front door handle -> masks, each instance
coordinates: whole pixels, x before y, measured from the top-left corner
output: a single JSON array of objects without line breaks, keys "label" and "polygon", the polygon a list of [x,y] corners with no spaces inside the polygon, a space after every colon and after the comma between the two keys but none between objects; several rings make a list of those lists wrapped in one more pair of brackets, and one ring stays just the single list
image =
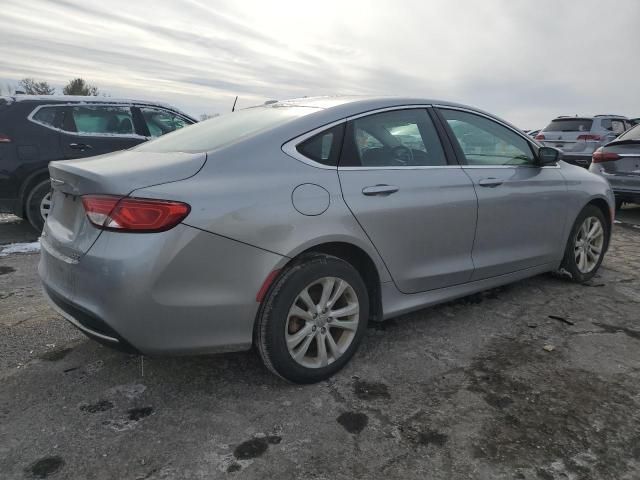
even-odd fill
[{"label": "front door handle", "polygon": [[478,185],[484,187],[494,188],[498,186],[502,185],[503,181],[497,178],[491,177],[487,178],[485,178],[478,181]]},{"label": "front door handle", "polygon": [[83,143],[70,143],[69,146],[71,149],[83,151],[86,150],[94,148],[91,145]]},{"label": "front door handle", "polygon": [[382,196],[386,196],[396,192],[400,189],[396,186],[389,185],[383,184],[377,184],[379,185],[365,187],[362,189],[362,193],[367,196],[375,196],[377,195]]}]

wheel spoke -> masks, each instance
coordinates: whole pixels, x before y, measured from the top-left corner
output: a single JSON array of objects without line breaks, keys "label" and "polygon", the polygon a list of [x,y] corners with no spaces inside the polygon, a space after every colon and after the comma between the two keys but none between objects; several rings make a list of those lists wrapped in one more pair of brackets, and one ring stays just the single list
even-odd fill
[{"label": "wheel spoke", "polygon": [[330,311],[329,315],[335,319],[356,314],[359,312],[359,307],[358,303],[354,302],[349,304],[346,306],[339,309]]},{"label": "wheel spoke", "polygon": [[334,327],[339,329],[348,330],[354,331],[357,330],[358,324],[358,320],[334,320],[330,325],[330,327]]},{"label": "wheel spoke", "polygon": [[331,309],[336,302],[342,295],[346,289],[348,285],[344,280],[338,279],[338,281],[337,285],[334,290],[334,294],[332,295],[327,304],[327,309]]},{"label": "wheel spoke", "polygon": [[311,334],[312,330],[312,323],[308,323],[297,332],[291,335],[287,336],[286,340],[289,350],[295,349],[307,335]]},{"label": "wheel spoke", "polygon": [[323,367],[328,364],[328,358],[326,345],[325,336],[319,333],[316,337],[317,346],[318,354],[318,358],[320,362],[320,366]]},{"label": "wheel spoke", "polygon": [[593,240],[601,236],[602,234],[602,228],[599,222],[595,221],[589,231],[588,236],[587,238],[592,241]]},{"label": "wheel spoke", "polygon": [[305,356],[313,339],[318,335],[311,335],[307,336],[305,340],[297,351],[291,351],[292,355],[294,359],[300,362]]},{"label": "wheel spoke", "polygon": [[590,247],[591,251],[598,255],[601,253],[602,248],[599,246],[594,244],[590,244]]},{"label": "wheel spoke", "polygon": [[307,307],[308,312],[309,311],[314,311],[316,310],[316,306],[312,299],[311,298],[308,291],[308,287],[307,287],[300,293],[299,298],[304,302]]},{"label": "wheel spoke", "polygon": [[327,303],[331,295],[335,282],[335,278],[327,277],[322,280],[322,292],[321,297],[318,303],[318,307],[321,309],[327,308]]},{"label": "wheel spoke", "polygon": [[309,321],[313,320],[313,315],[308,311],[306,311],[302,309],[296,305],[294,305],[291,309],[289,315],[289,317],[296,317],[305,320],[309,320]]},{"label": "wheel spoke", "polygon": [[580,270],[583,272],[586,270],[586,256],[584,252],[581,252],[580,256],[579,265],[578,265]]},{"label": "wheel spoke", "polygon": [[327,343],[329,348],[329,352],[330,352],[334,359],[337,359],[342,353],[340,349],[333,338],[333,337],[329,331],[326,336]]}]

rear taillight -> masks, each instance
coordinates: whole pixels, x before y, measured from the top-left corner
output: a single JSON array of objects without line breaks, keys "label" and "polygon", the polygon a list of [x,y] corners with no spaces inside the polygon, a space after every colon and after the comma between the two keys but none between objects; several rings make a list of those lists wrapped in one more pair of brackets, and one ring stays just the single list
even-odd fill
[{"label": "rear taillight", "polygon": [[577,138],[578,141],[582,140],[585,141],[601,141],[602,139],[603,138],[599,135],[593,134],[585,134],[583,135],[579,135]]},{"label": "rear taillight", "polygon": [[0,132],[0,143],[9,143],[12,141],[10,137],[8,135],[2,134]]},{"label": "rear taillight", "polygon": [[540,133],[535,136],[536,141],[537,140],[545,140],[545,135]]},{"label": "rear taillight", "polygon": [[592,163],[599,163],[618,160],[623,157],[615,153],[603,151],[602,147],[601,147],[595,151],[592,156]]},{"label": "rear taillight", "polygon": [[183,220],[190,211],[190,206],[184,203],[171,201],[102,195],[83,195],[82,202],[88,218],[93,225],[100,229],[124,232],[159,232],[171,229]]}]

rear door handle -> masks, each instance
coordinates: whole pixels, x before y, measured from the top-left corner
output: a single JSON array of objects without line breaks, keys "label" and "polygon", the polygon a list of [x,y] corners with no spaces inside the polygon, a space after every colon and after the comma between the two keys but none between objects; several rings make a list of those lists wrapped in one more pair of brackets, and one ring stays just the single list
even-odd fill
[{"label": "rear door handle", "polygon": [[82,150],[92,149],[92,146],[88,144],[82,143],[70,143],[69,146],[70,148],[75,150],[79,150],[84,151]]},{"label": "rear door handle", "polygon": [[367,196],[377,196],[375,195],[384,196],[389,195],[398,191],[400,189],[396,186],[389,185],[383,184],[377,184],[379,185],[365,187],[362,189],[362,193]]},{"label": "rear door handle", "polygon": [[484,187],[494,188],[501,185],[503,181],[497,178],[489,177],[491,178],[485,178],[478,181],[478,185]]}]

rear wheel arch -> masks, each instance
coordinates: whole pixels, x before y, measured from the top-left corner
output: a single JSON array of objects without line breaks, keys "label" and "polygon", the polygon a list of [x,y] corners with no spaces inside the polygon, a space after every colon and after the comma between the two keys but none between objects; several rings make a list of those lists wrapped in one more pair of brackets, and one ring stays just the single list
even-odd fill
[{"label": "rear wheel arch", "polygon": [[278,278],[284,274],[287,270],[300,263],[312,257],[319,255],[326,255],[338,258],[345,261],[355,268],[360,275],[367,288],[369,296],[369,314],[371,321],[381,321],[383,317],[383,312],[381,300],[380,275],[374,261],[368,253],[361,248],[353,244],[346,242],[328,242],[312,246],[294,256],[280,269],[278,274],[271,280],[269,288],[264,296],[263,304],[271,293],[272,288]]},{"label": "rear wheel arch", "polygon": [[612,216],[614,212],[611,212],[610,207],[607,201],[601,198],[593,198],[581,211],[588,206],[592,205],[599,209],[607,220],[609,220],[609,225],[606,226],[608,230],[605,239],[605,252],[608,246],[610,240],[612,227],[614,219]]},{"label": "rear wheel arch", "polygon": [[372,258],[361,248],[349,243],[343,242],[331,242],[314,246],[301,253],[297,258],[303,255],[324,254],[336,257],[341,259],[352,265],[360,274],[367,288],[369,296],[369,313],[371,321],[381,321],[383,312],[381,303],[380,276],[377,268]]}]

